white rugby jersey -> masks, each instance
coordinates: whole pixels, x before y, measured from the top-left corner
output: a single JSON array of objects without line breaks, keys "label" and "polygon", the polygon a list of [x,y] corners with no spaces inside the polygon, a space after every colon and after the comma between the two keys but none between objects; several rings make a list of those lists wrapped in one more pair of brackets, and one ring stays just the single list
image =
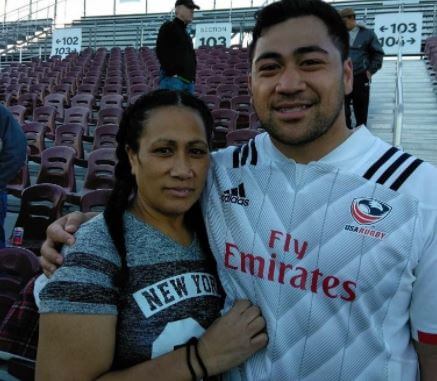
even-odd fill
[{"label": "white rugby jersey", "polygon": [[254,381],[311,380],[317,381],[340,380],[416,380],[417,356],[410,338],[426,343],[437,344],[437,171],[435,167],[389,145],[371,134],[365,127],[361,127],[340,146],[319,161],[303,165],[285,157],[275,148],[267,134],[261,134],[241,148],[231,147],[214,154],[212,167],[202,201],[211,246],[218,264],[219,275],[227,295],[227,307],[236,299],[247,298],[260,307],[267,322],[269,345],[231,373],[229,379]]}]

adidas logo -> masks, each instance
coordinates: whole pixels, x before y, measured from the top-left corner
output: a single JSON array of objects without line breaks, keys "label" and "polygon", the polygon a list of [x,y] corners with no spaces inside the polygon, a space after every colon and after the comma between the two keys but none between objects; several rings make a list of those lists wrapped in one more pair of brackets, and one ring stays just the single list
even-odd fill
[{"label": "adidas logo", "polygon": [[225,190],[221,196],[221,201],[225,203],[231,203],[240,205],[244,206],[248,206],[249,204],[249,200],[250,199],[246,198],[246,194],[243,183],[241,183],[238,187],[227,190]]}]

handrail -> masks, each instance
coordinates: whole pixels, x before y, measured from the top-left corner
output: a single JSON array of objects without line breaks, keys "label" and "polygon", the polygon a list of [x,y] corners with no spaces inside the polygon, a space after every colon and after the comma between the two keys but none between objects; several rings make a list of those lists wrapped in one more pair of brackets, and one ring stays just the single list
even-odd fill
[{"label": "handrail", "polygon": [[[403,86],[402,49],[403,41],[402,37],[400,33],[398,33],[398,50],[396,68],[396,90],[395,99],[394,122],[393,145],[397,147],[401,147],[401,140],[403,124],[404,109]],[[402,4],[399,9],[400,14],[403,10]]]}]

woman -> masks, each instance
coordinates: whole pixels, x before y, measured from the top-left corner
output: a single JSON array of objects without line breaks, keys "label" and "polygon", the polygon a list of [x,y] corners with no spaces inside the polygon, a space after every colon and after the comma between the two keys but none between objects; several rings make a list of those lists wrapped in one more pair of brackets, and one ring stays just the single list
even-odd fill
[{"label": "woman", "polygon": [[125,111],[117,138],[118,146],[114,188],[105,211],[82,226],[77,233],[74,245],[64,249],[65,262],[41,293],[40,330],[36,372],[37,380],[188,380],[217,375],[239,364],[266,344],[265,323],[257,308],[246,301],[239,301],[229,313],[212,323],[219,313],[222,303],[216,280],[206,257],[207,247],[197,203],[204,185],[209,163],[209,139],[212,127],[212,118],[205,104],[189,94],[165,90],[159,90],[142,97]]}]

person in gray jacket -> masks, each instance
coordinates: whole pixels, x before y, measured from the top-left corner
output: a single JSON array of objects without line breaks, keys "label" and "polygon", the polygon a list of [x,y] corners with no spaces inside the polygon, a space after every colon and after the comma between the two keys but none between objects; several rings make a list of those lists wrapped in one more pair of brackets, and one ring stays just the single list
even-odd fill
[{"label": "person in gray jacket", "polygon": [[9,110],[0,104],[0,248],[5,247],[5,232],[3,227],[7,209],[7,200],[6,185],[13,179],[24,164],[26,157],[26,139],[22,129]]},{"label": "person in gray jacket", "polygon": [[382,67],[384,52],[375,33],[361,24],[357,23],[354,10],[350,8],[345,8],[339,12],[349,32],[350,50],[350,55],[353,65],[353,92],[345,97],[345,102],[346,122],[348,127],[352,129],[351,112],[350,108],[352,103],[356,122],[356,127],[367,123],[371,77]]}]

